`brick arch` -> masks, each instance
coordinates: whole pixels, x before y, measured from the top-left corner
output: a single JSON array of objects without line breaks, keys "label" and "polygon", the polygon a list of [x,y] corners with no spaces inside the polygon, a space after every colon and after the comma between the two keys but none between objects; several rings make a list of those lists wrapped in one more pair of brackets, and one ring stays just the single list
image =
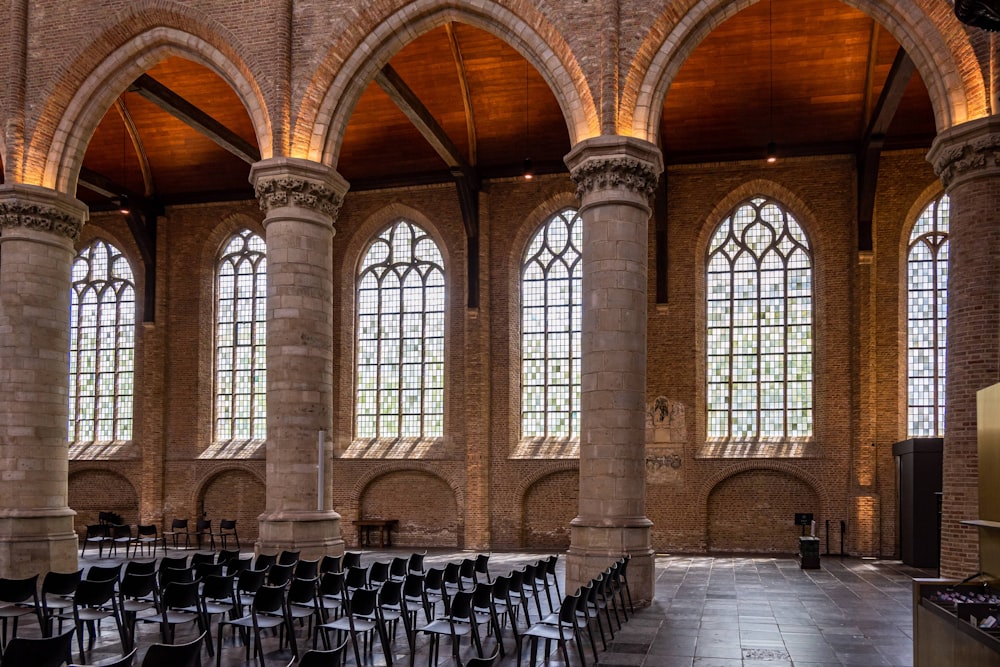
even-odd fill
[{"label": "brick arch", "polygon": [[[214,530],[218,530],[220,519],[235,519],[243,547],[258,535],[257,517],[266,510],[266,481],[262,465],[228,461],[213,464],[201,470],[199,476],[194,485],[193,505],[200,512],[206,512]],[[249,477],[258,485],[254,488],[240,483],[238,491],[222,489],[220,493],[224,494],[226,501],[222,502],[213,498],[213,486],[228,476]],[[224,504],[225,512],[217,512],[216,507]],[[254,490],[259,492],[255,497]]]},{"label": "brick arch", "polygon": [[[381,480],[387,479],[397,474],[416,473],[429,476],[450,490],[455,507],[455,546],[462,546],[465,526],[464,516],[465,496],[463,489],[453,475],[443,474],[440,468],[428,463],[412,462],[408,461],[401,465],[399,462],[376,465],[356,480],[350,496],[350,500],[343,515],[352,518],[360,517],[363,501],[370,488]],[[393,539],[410,546],[447,546],[434,539],[426,539],[410,526],[404,517],[384,517],[388,518],[400,518],[399,535]],[[421,505],[417,513],[425,518],[428,513],[427,508]],[[447,539],[446,533],[443,537]]]},{"label": "brick arch", "polygon": [[[841,0],[846,4],[865,12],[889,31],[909,54],[927,87],[939,131],[989,114],[988,96],[972,40],[951,11],[943,11],[936,0]],[[619,132],[657,143],[664,99],[673,80],[690,54],[713,29],[757,0],[696,0],[686,13],[679,15],[672,9],[662,12],[648,32],[624,81],[619,126]]]},{"label": "brick arch", "polygon": [[[69,474],[67,492],[68,503],[76,512],[74,523],[75,530],[81,533],[86,532],[86,525],[97,523],[99,511],[109,511],[119,513],[127,524],[136,523],[140,520],[139,511],[139,496],[136,487],[126,475],[105,466],[94,464],[78,466],[74,465],[73,471]],[[84,488],[73,488],[90,480],[97,480],[90,484],[86,484]]]},{"label": "brick arch", "polygon": [[696,507],[706,508],[709,497],[714,489],[722,482],[737,475],[752,471],[765,470],[780,472],[796,478],[808,485],[819,497],[822,512],[828,510],[832,504],[829,494],[824,486],[816,476],[796,465],[783,461],[764,459],[744,460],[719,470],[705,479],[698,490]]},{"label": "brick arch", "polygon": [[[530,549],[568,549],[570,545],[570,523],[578,511],[578,502],[567,504],[565,495],[545,486],[559,477],[574,476],[571,486],[579,495],[578,467],[565,466],[560,468],[550,470],[545,474],[534,477],[534,482],[526,487],[520,497],[521,517],[521,546]],[[531,496],[539,490],[551,492],[549,497],[544,497],[538,502],[531,503]],[[567,519],[565,522],[558,520],[561,509]],[[555,498],[551,495],[555,491]]]},{"label": "brick arch", "polygon": [[510,0],[505,3],[470,0],[419,0],[409,3],[396,0],[394,9],[387,11],[380,6],[360,12],[342,38],[330,48],[304,92],[292,141],[292,154],[329,165],[337,164],[343,133],[359,98],[380,67],[414,38],[448,22],[460,22],[482,29],[504,40],[528,59],[549,85],[564,115],[572,144],[600,133],[599,117],[587,80],[569,45],[547,18],[529,0]]},{"label": "brick arch", "polygon": [[275,150],[271,114],[257,74],[262,70],[250,49],[242,45],[236,36],[203,14],[176,6],[169,11],[154,0],[141,0],[120,13],[113,27],[101,34],[64,69],[65,75],[57,82],[39,119],[24,168],[23,181],[74,194],[86,147],[98,124],[115,99],[135,78],[169,56],[179,56],[196,62],[214,71],[236,92],[250,116],[262,158],[270,158]]}]

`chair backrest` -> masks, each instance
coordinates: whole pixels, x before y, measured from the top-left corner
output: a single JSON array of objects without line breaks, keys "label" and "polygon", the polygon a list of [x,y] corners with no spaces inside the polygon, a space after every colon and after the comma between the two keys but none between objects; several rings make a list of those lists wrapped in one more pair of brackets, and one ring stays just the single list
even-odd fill
[{"label": "chair backrest", "polygon": [[236,520],[222,519],[219,524],[220,528],[220,532],[225,531],[230,531],[235,533],[236,529]]},{"label": "chair backrest", "polygon": [[260,570],[268,569],[277,562],[277,554],[265,554],[261,553],[256,556],[256,558],[254,562],[253,569]]},{"label": "chair backrest", "polygon": [[473,592],[469,591],[459,591],[451,598],[448,613],[453,620],[471,620],[472,616],[472,604]]},{"label": "chair backrest", "polygon": [[360,588],[356,588],[351,595],[348,610],[349,614],[360,616],[370,616],[374,614],[377,608],[377,593],[374,589]]},{"label": "chair backrest", "polygon": [[203,578],[202,597],[207,600],[226,600],[232,602],[234,601],[234,586],[235,574],[225,575],[218,574],[216,575],[209,575]]},{"label": "chair backrest", "polygon": [[180,569],[187,568],[187,556],[171,557],[164,556],[159,562],[158,568],[160,572],[167,568]]},{"label": "chair backrest", "polygon": [[389,579],[389,563],[382,561],[372,562],[368,570],[368,580],[370,585],[379,585]]},{"label": "chair backrest", "polygon": [[140,539],[145,538],[157,538],[158,534],[158,530],[156,524],[150,524],[146,525],[140,524],[137,527],[137,535]]},{"label": "chair backrest", "polygon": [[[119,659],[113,662],[103,662],[100,667],[132,667],[133,661],[138,649],[133,649],[131,652]],[[69,667],[97,667],[93,665],[73,664]]]},{"label": "chair backrest", "polygon": [[287,565],[297,563],[300,557],[300,551],[282,550],[278,557],[278,564]]},{"label": "chair backrest", "polygon": [[60,667],[72,661],[71,653],[73,636],[76,629],[71,629],[63,634],[41,639],[33,638],[15,637],[10,639],[0,661],[0,667]]},{"label": "chair backrest", "polygon": [[306,560],[300,559],[295,563],[294,572],[294,576],[297,578],[309,579],[318,577],[319,573],[319,560]]},{"label": "chair backrest", "polygon": [[411,572],[424,573],[424,558],[426,555],[426,551],[422,553],[413,553],[409,556],[408,569]]},{"label": "chair backrest", "polygon": [[186,644],[163,644],[155,643],[150,646],[140,667],[201,667],[200,655],[201,647],[205,637],[205,632],[195,640]]},{"label": "chair backrest", "polygon": [[110,600],[114,600],[115,590],[117,579],[110,579],[98,581],[94,580],[85,579],[80,582],[74,595],[74,605],[77,606],[97,607],[105,605]]},{"label": "chair backrest", "polygon": [[378,604],[383,607],[393,607],[405,604],[402,593],[403,582],[396,580],[387,580],[381,587],[378,592]]},{"label": "chair backrest", "polygon": [[268,572],[267,580],[269,585],[282,586],[288,583],[291,580],[295,565],[291,564],[282,564],[278,563],[271,566]]},{"label": "chair backrest", "polygon": [[320,563],[320,573],[334,572],[342,571],[341,558],[342,557],[338,556],[324,555]]},{"label": "chair backrest", "polygon": [[510,580],[509,576],[498,576],[492,581],[493,589],[492,593],[494,598],[505,602],[509,602],[509,592]]},{"label": "chair backrest", "polygon": [[210,533],[212,532],[210,519],[196,519],[196,533]]},{"label": "chair backrest", "polygon": [[426,571],[425,578],[425,590],[428,591],[441,592],[443,588],[443,570],[436,568],[430,568]]},{"label": "chair backrest", "polygon": [[200,583],[198,580],[189,582],[170,582],[161,590],[161,604],[164,609],[175,608],[199,607],[199,589]]},{"label": "chair backrest", "polygon": [[240,559],[242,553],[237,549],[222,549],[218,555],[218,562],[225,564],[229,564],[234,560]]},{"label": "chair backrest", "polygon": [[222,563],[206,563],[198,563],[193,567],[196,577],[204,579],[206,577],[216,575],[222,575],[225,567]]},{"label": "chair backrest", "polygon": [[576,624],[576,611],[579,598],[579,595],[568,595],[564,597],[561,607],[559,609],[559,619],[562,624]]},{"label": "chair backrest", "polygon": [[115,524],[111,526],[111,537],[116,540],[123,541],[132,539],[132,526],[128,524]]},{"label": "chair backrest", "polygon": [[171,527],[171,532],[183,531],[187,531],[188,527],[188,519],[180,519],[176,518],[172,520]]},{"label": "chair backrest", "polygon": [[32,600],[37,607],[37,586],[38,574],[22,579],[14,579],[0,578],[0,602],[15,603],[22,603]]},{"label": "chair backrest", "polygon": [[458,585],[460,580],[461,567],[461,563],[455,562],[448,562],[444,568],[443,579],[444,583]]},{"label": "chair backrest", "polygon": [[122,563],[112,566],[92,566],[88,569],[84,578],[91,581],[101,581],[111,579],[118,581],[120,578]]},{"label": "chair backrest", "polygon": [[475,560],[471,559],[463,559],[460,564],[460,577],[463,579],[475,580]]},{"label": "chair backrest", "polygon": [[48,594],[63,596],[72,595],[75,591],[82,578],[82,569],[75,572],[66,573],[58,572],[50,572],[46,573],[43,579],[41,591],[43,597]]},{"label": "chair backrest", "polygon": [[424,599],[425,575],[417,573],[408,573],[403,581],[403,586],[402,591],[404,597],[412,599]]},{"label": "chair backrest", "polygon": [[558,554],[553,554],[548,557],[546,561],[546,573],[554,577],[556,576],[556,567],[558,559]]},{"label": "chair backrest", "polygon": [[489,609],[493,608],[493,589],[494,587],[492,583],[478,583],[472,591],[473,597],[473,607],[477,609]]},{"label": "chair backrest", "polygon": [[191,557],[190,565],[195,566],[199,564],[214,564],[216,561],[216,555],[214,552],[210,553],[202,552],[195,552]]},{"label": "chair backrest", "polygon": [[243,570],[238,574],[236,587],[238,591],[248,593],[255,593],[264,585],[266,573],[262,570]]},{"label": "chair backrest", "polygon": [[487,580],[490,579],[488,567],[490,554],[478,554],[475,560],[474,568],[476,572],[487,575]]},{"label": "chair backrest", "polygon": [[288,592],[288,600],[290,603],[303,604],[311,604],[315,603],[318,584],[318,578],[299,578],[297,577],[292,579]]},{"label": "chair backrest", "polygon": [[285,587],[277,586],[264,585],[257,591],[252,604],[252,609],[254,613],[259,613],[278,614],[283,612],[285,601]]},{"label": "chair backrest", "polygon": [[141,561],[129,560],[125,565],[124,575],[135,574],[147,574],[156,572],[156,561]]},{"label": "chair backrest", "polygon": [[251,559],[234,558],[229,560],[226,566],[226,572],[230,574],[237,574],[245,570],[251,569],[252,562]]},{"label": "chair backrest", "polygon": [[342,562],[342,568],[346,570],[351,567],[357,567],[361,565],[361,554],[357,552],[348,552],[343,553]]},{"label": "chair backrest", "polygon": [[408,559],[404,557],[397,557],[392,558],[389,568],[390,577],[402,580],[408,572]]},{"label": "chair backrest", "polygon": [[194,568],[167,568],[159,571],[159,584],[162,590],[168,583],[189,583],[195,580]]},{"label": "chair backrest", "polygon": [[341,596],[344,588],[344,572],[326,572],[321,576],[320,583],[319,594],[325,596]]},{"label": "chair backrest", "polygon": [[366,588],[368,582],[367,569],[357,566],[352,566],[346,570],[345,585],[348,589]]},{"label": "chair backrest", "polygon": [[109,534],[109,525],[102,523],[100,524],[95,524],[87,525],[86,530],[86,540],[98,540],[106,538]]},{"label": "chair backrest", "polygon": [[143,573],[139,574],[126,572],[119,586],[119,593],[122,598],[141,598],[156,594],[156,578],[155,573]]},{"label": "chair backrest", "polygon": [[471,658],[465,663],[465,667],[492,667],[498,664],[500,656],[500,648],[498,646],[493,655],[489,657],[479,658],[477,657]]}]

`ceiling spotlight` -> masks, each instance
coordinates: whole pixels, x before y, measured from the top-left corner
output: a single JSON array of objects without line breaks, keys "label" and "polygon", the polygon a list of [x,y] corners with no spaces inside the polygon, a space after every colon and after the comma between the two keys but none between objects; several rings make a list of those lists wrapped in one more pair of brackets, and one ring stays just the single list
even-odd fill
[{"label": "ceiling spotlight", "polygon": [[532,180],[534,175],[532,161],[530,157],[526,157],[524,161],[523,170],[523,176],[525,180]]},{"label": "ceiling spotlight", "polygon": [[777,162],[778,157],[775,143],[776,142],[772,141],[767,144],[766,155],[765,159],[768,164],[773,164]]}]

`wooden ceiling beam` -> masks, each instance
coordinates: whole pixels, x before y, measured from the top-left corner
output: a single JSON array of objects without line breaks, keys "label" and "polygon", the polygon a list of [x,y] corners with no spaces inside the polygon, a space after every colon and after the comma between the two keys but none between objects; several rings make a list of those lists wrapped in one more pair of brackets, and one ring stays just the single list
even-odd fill
[{"label": "wooden ceiling beam", "polygon": [[445,27],[452,54],[456,65],[465,113],[469,150],[469,162],[472,167],[478,164],[477,135],[475,119],[470,89],[464,61],[458,41],[453,22],[447,22]]},{"label": "wooden ceiling beam", "polygon": [[119,114],[122,120],[126,131],[131,141],[139,163],[144,185],[144,195],[149,196],[154,195],[155,189],[150,164],[140,136],[130,113],[127,107],[123,96],[119,96],[115,101],[115,107]]},{"label": "wooden ceiling beam", "polygon": [[895,58],[858,149],[857,155],[858,187],[858,246],[860,251],[870,251],[873,247],[872,228],[874,207],[880,157],[886,135],[915,69],[913,61],[902,47],[897,52]]},{"label": "wooden ceiling beam", "polygon": [[202,110],[147,74],[143,74],[135,80],[128,90],[138,94],[204,135],[223,148],[249,164],[257,163],[261,158],[259,149],[219,122]]}]

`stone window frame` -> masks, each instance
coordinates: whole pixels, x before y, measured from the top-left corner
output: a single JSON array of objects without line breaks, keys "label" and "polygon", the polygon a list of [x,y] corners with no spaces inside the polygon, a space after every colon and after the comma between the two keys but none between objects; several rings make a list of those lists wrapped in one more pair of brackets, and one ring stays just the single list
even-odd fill
[{"label": "stone window frame", "polygon": [[[945,374],[940,370],[945,368],[947,315],[947,276],[950,246],[949,241],[950,199],[946,193],[939,192],[922,207],[902,235],[903,249],[903,327],[905,342],[903,346],[902,362],[904,366],[906,423],[907,437],[943,437],[945,428]],[[913,430],[912,395],[914,378],[911,374],[911,357],[914,353],[913,337],[916,329],[910,308],[914,286],[911,274],[913,252],[918,243],[929,249],[932,267],[931,290],[937,293],[930,318],[918,318],[931,321],[931,347],[937,351],[931,360],[931,404],[922,407],[932,408],[933,430]],[[930,222],[930,230],[918,233],[924,220]],[[943,316],[941,312],[940,293],[943,289],[944,295]],[[942,253],[944,266],[942,275],[940,266]]]},{"label": "stone window frame", "polygon": [[[102,237],[95,237],[79,250],[73,260],[70,278],[70,309],[68,371],[68,399],[67,438],[73,451],[90,444],[103,443],[125,444],[134,438],[136,392],[135,387],[136,370],[137,309],[135,273],[125,252],[112,242]],[[95,321],[94,347],[80,348],[78,344],[80,337],[79,329],[82,323],[80,296],[97,290],[98,294],[107,294],[109,288],[116,295],[114,300],[115,314],[113,322],[103,325]],[[81,437],[81,421],[79,416],[81,392],[79,368],[86,351],[94,351],[94,427]],[[102,373],[111,373],[114,377],[112,397],[112,437],[102,438],[97,434],[98,406],[101,398],[110,396],[101,392],[99,379],[95,377]],[[113,371],[101,371],[105,367],[97,348],[102,329],[113,328],[112,336],[114,340]],[[100,245],[109,258],[102,276],[94,276],[93,254]],[[131,339],[131,346],[121,344],[121,335]],[[118,393],[123,381],[130,386],[129,390]],[[114,272],[115,265],[123,267],[128,274]],[[96,320],[102,319],[99,300]],[[81,262],[86,263],[89,267],[80,273]],[[122,359],[123,350],[131,352]],[[91,256],[85,259],[84,254],[90,252]],[[127,369],[119,366],[123,361]]]},{"label": "stone window frame", "polygon": [[[794,206],[787,204],[781,196],[750,188],[730,206],[726,207],[718,217],[707,220],[710,224],[704,239],[704,255],[700,280],[702,326],[704,351],[699,365],[703,368],[703,380],[704,422],[698,430],[704,429],[705,442],[696,454],[696,458],[803,458],[811,455],[806,445],[815,441],[817,408],[816,401],[817,338],[818,334],[816,316],[818,299],[816,249],[800,216],[793,211]],[[811,414],[809,436],[788,437],[787,433],[781,437],[763,438],[759,437],[734,439],[730,436],[719,438],[709,437],[709,383],[710,363],[708,358],[709,348],[709,330],[708,299],[710,291],[708,279],[713,240],[724,222],[737,212],[739,208],[756,199],[776,204],[781,211],[795,221],[808,249],[811,288],[810,295],[810,313],[812,370],[810,378],[809,410]]]},{"label": "stone window frame", "polygon": [[[433,230],[410,215],[394,215],[387,224],[380,225],[376,231],[367,237],[360,249],[356,270],[352,274],[351,296],[352,300],[352,328],[355,333],[350,365],[351,371],[351,422],[350,426],[351,444],[344,456],[353,457],[422,458],[432,453],[444,440],[447,422],[448,344],[448,305],[449,277],[445,250]],[[358,360],[363,353],[360,341],[360,298],[364,274],[380,263],[365,266],[365,261],[379,239],[403,223],[420,232],[410,244],[411,252],[426,241],[432,243],[437,255],[437,261],[410,262],[411,266],[428,265],[428,273],[424,277],[424,298],[426,302],[427,277],[435,271],[440,273],[440,311],[422,311],[440,313],[440,335],[431,337],[440,340],[440,387],[431,388],[440,391],[440,412],[431,413],[421,412],[420,426],[421,434],[414,436],[384,436],[377,434],[370,436],[358,436],[359,409],[358,398],[360,389]],[[426,433],[424,422],[427,414],[439,415],[441,433]],[[421,366],[433,362],[426,361],[426,346],[421,344]],[[399,352],[401,356],[405,340],[401,327]],[[404,415],[400,404],[399,417],[401,428]],[[421,405],[425,399],[425,388],[421,387]],[[376,400],[376,415],[380,403]]]},{"label": "stone window frame", "polygon": [[[213,268],[213,326],[212,424],[213,450],[226,445],[262,445],[266,440],[266,356],[267,286],[266,241],[262,235],[245,226],[230,233],[222,244]],[[223,339],[222,326],[227,325],[235,328],[242,324],[248,326],[250,341],[256,341],[261,334],[265,337],[263,343],[250,342],[249,347],[262,349],[251,355],[249,368],[235,364],[236,350],[232,350],[234,363],[228,374],[232,388],[236,386],[238,373],[249,370],[250,428],[248,432],[234,433],[237,418],[234,393],[220,390],[220,380],[224,371],[219,367],[223,347],[219,341]],[[234,275],[238,275],[239,267],[248,263],[254,269],[250,300],[255,302],[252,319],[240,318],[238,298],[233,299],[232,309],[223,308],[222,269],[228,265],[235,268]],[[230,405],[229,417],[220,416],[220,407],[226,396]],[[223,420],[229,423],[228,431],[220,435],[220,424]],[[221,321],[224,311],[233,314],[229,320]],[[236,348],[236,331],[226,339],[232,339]],[[257,242],[263,245],[263,249],[252,247]]]}]

